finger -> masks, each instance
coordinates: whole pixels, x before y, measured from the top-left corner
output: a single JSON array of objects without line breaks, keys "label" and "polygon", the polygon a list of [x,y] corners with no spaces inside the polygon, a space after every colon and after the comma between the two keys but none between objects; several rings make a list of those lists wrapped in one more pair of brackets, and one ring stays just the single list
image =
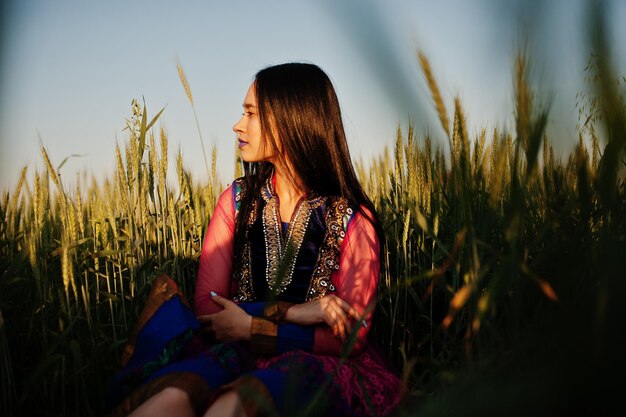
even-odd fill
[{"label": "finger", "polygon": [[337,311],[335,307],[332,303],[329,303],[324,310],[324,320],[327,325],[332,328],[334,327],[337,319]]},{"label": "finger", "polygon": [[196,317],[198,321],[199,321],[201,325],[206,325],[211,323],[212,319],[212,315],[200,315]]},{"label": "finger", "polygon": [[325,309],[324,321],[326,324],[330,329],[334,337],[338,337],[337,315],[336,311],[332,309],[333,308],[329,305],[328,305],[326,311]]},{"label": "finger", "polygon": [[345,340],[346,337],[348,333],[347,332],[347,327],[348,325],[346,316],[342,314],[342,315],[339,316],[338,324],[339,330],[339,335],[341,339],[341,340]]},{"label": "finger", "polygon": [[337,337],[342,340],[345,338],[345,331],[344,326],[342,321],[338,319],[336,323],[337,333]]},{"label": "finger", "polygon": [[[341,307],[342,309],[348,316],[357,321],[360,326],[367,328],[369,323],[364,319],[362,314],[358,312],[355,308],[342,299],[337,297],[337,302]],[[346,328],[349,335],[352,331],[352,326],[350,321],[348,319]]]},{"label": "finger", "polygon": [[350,321],[348,317],[346,316],[344,316],[344,321],[345,337],[348,337],[352,332],[352,326]]},{"label": "finger", "polygon": [[332,307],[331,316],[333,323],[332,327],[334,328],[336,332],[335,336],[340,338],[345,339],[347,327],[349,325],[347,317],[344,312],[341,308],[338,303],[333,303]]},{"label": "finger", "polygon": [[342,325],[342,339],[345,339],[351,332],[351,325],[349,317],[345,314],[343,310],[342,309],[340,317]]},{"label": "finger", "polygon": [[351,317],[356,320],[360,320],[362,317],[360,313],[352,306],[341,298],[337,298],[337,302],[343,310],[346,313]]},{"label": "finger", "polygon": [[217,304],[225,308],[231,301],[223,297],[212,291],[211,292],[212,300]]},{"label": "finger", "polygon": [[340,319],[337,319],[337,320],[334,325],[335,331],[335,337],[336,337],[342,340],[344,339],[344,335],[343,334],[344,332],[343,325]]},{"label": "finger", "polygon": [[344,300],[332,294],[329,298],[329,306],[335,306],[339,308],[344,312],[350,316],[357,320],[361,317],[357,310]]}]

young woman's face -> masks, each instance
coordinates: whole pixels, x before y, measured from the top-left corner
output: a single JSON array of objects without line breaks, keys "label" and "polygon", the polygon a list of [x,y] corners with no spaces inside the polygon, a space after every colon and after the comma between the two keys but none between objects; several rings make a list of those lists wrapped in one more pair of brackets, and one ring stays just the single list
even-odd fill
[{"label": "young woman's face", "polygon": [[254,83],[249,88],[245,97],[243,105],[244,111],[242,117],[233,127],[234,132],[237,134],[238,144],[243,161],[250,162],[272,161],[273,157],[273,153],[269,146],[262,137]]}]

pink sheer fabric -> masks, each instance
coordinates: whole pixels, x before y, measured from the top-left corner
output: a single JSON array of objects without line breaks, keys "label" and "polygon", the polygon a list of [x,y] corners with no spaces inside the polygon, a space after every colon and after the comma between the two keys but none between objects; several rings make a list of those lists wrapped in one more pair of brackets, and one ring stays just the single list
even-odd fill
[{"label": "pink sheer fabric", "polygon": [[220,195],[206,232],[201,254],[194,299],[194,307],[196,315],[204,315],[219,312],[222,308],[212,301],[210,292],[213,291],[222,296],[231,298],[231,278],[233,265],[234,247],[235,212],[232,191],[232,185]]},{"label": "pink sheer fabric", "polygon": [[[339,270],[331,276],[336,289],[335,295],[349,303],[363,316],[367,323],[367,327],[361,327],[357,335],[354,352],[359,352],[364,346],[370,326],[377,286],[380,262],[379,255],[379,242],[374,228],[362,214],[356,213],[348,226],[341,250]],[[197,315],[211,314],[220,311],[221,307],[213,302],[210,293],[212,291],[231,298],[235,289],[231,279],[233,265],[234,245],[235,211],[231,185],[220,196],[207,230],[201,255],[195,294],[194,306]],[[335,337],[326,325],[316,327],[313,349],[315,353],[337,355],[341,353],[343,342]]]}]

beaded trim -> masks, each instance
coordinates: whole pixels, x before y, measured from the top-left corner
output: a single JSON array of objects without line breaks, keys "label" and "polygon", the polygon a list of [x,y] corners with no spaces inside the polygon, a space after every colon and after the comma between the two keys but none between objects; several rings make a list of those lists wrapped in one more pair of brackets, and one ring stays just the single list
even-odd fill
[{"label": "beaded trim", "polygon": [[288,227],[286,236],[284,239],[281,232],[282,228],[280,218],[278,198],[273,189],[272,183],[268,182],[261,194],[266,202],[262,217],[265,238],[266,260],[266,280],[271,291],[275,294],[281,294],[292,281],[297,258],[307,230],[312,211],[324,202],[321,197],[301,198],[294,209],[294,213]]},{"label": "beaded trim", "polygon": [[348,223],[353,214],[353,210],[349,206],[346,198],[335,198],[329,205],[325,218],[325,222],[328,227],[324,241],[320,247],[317,261],[310,283],[309,288],[307,292],[306,301],[318,299],[324,296],[329,292],[334,292],[336,289],[331,279],[331,274],[339,269],[339,265],[340,249],[347,229]]},{"label": "beaded trim", "polygon": [[[298,254],[304,240],[312,211],[327,202],[325,221],[327,230],[321,246],[306,296],[306,301],[317,299],[336,290],[330,275],[339,268],[339,258],[341,245],[345,235],[349,221],[353,213],[345,198],[336,198],[315,196],[301,199],[297,204],[285,237],[283,238],[279,212],[278,199],[274,191],[272,183],[270,181],[261,189],[261,195],[265,203],[261,214],[265,238],[266,260],[266,279],[270,290],[277,294],[282,293],[292,281]],[[241,269],[233,275],[237,283],[237,292],[233,299],[238,302],[255,300],[252,282],[250,241],[244,243]],[[236,187],[234,193],[236,213],[238,212],[242,194],[246,189],[240,180],[235,180]],[[258,201],[255,201],[248,220],[249,227],[256,221],[258,212]]]},{"label": "beaded trim", "polygon": [[243,253],[241,269],[232,276],[237,284],[237,291],[233,298],[234,302],[253,301],[255,298],[252,284],[251,267],[251,253],[249,241],[246,241],[243,248]]},{"label": "beaded trim", "polygon": [[289,226],[287,236],[283,243],[281,231],[281,225],[279,220],[277,199],[273,198],[265,206],[262,220],[265,237],[266,255],[266,280],[271,291],[275,294],[280,294],[292,282],[297,256],[302,245],[311,214],[311,206],[301,199],[295,208],[293,219]]},{"label": "beaded trim", "polygon": [[[240,269],[234,272],[233,277],[237,285],[237,291],[233,298],[234,302],[251,301],[255,299],[252,282],[251,265],[251,257],[250,242],[247,238],[242,249],[243,254]],[[235,217],[239,212],[243,195],[246,191],[245,183],[243,178],[239,178],[234,181],[233,187],[235,211]],[[254,201],[247,223],[248,226],[252,225],[256,219],[258,205],[257,201]]]},{"label": "beaded trim", "polygon": [[245,184],[243,178],[237,178],[233,183],[232,189],[235,211],[235,216],[239,212]]}]

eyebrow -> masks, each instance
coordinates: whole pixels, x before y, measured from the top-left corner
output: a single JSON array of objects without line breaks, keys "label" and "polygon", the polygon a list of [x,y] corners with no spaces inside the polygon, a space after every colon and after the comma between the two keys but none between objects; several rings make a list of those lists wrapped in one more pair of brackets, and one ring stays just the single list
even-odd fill
[{"label": "eyebrow", "polygon": [[256,108],[257,106],[253,104],[249,103],[245,103],[244,102],[243,107],[247,109],[252,108]]}]

